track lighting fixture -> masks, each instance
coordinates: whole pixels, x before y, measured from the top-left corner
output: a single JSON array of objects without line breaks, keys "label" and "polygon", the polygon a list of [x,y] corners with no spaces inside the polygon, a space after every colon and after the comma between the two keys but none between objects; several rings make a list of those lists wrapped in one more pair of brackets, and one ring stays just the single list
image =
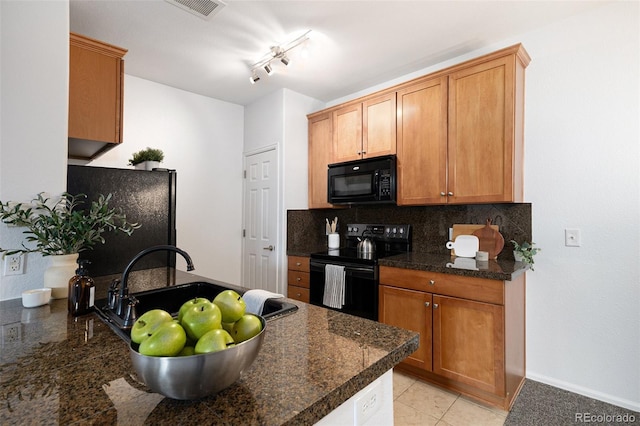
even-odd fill
[{"label": "track lighting fixture", "polygon": [[257,74],[258,69],[263,69],[269,77],[274,71],[272,64],[273,59],[278,60],[285,66],[290,65],[290,59],[287,55],[287,52],[300,45],[309,39],[310,30],[291,41],[278,46],[272,46],[269,53],[264,56],[263,59],[252,65],[250,81],[253,85],[260,79]]}]

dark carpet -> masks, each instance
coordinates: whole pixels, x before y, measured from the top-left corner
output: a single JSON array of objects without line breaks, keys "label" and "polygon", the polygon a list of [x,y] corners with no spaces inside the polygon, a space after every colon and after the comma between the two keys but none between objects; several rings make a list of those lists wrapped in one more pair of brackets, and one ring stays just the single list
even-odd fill
[{"label": "dark carpet", "polygon": [[640,413],[567,391],[532,380],[526,379],[522,389],[511,409],[504,424],[508,426],[557,426],[586,424],[593,425],[640,425]]}]

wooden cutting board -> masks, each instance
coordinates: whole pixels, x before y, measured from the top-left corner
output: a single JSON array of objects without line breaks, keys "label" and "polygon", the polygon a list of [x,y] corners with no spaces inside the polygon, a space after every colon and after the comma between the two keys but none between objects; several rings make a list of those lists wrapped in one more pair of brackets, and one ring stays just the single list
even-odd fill
[{"label": "wooden cutting board", "polygon": [[486,225],[483,227],[473,232],[473,235],[477,236],[479,240],[479,250],[489,252],[489,259],[496,259],[497,255],[501,252],[504,246],[504,238],[491,224],[491,219],[487,219]]},{"label": "wooden cutting board", "polygon": [[[480,231],[488,225],[474,224],[453,224],[452,240],[453,242],[458,235],[474,235],[478,236],[480,243],[479,250],[489,252],[489,258],[493,259],[501,252],[504,245],[504,239],[499,232],[499,225],[490,225],[490,229],[494,230],[498,235],[493,234],[489,239],[482,239],[479,235],[475,234],[476,231]],[[502,246],[500,246],[499,250],[496,250],[499,244],[500,239],[502,242]],[[455,250],[451,250],[451,255],[455,256]],[[488,247],[494,247],[490,251]],[[496,241],[493,240],[498,240],[496,246]],[[495,253],[492,257],[492,252]]]}]

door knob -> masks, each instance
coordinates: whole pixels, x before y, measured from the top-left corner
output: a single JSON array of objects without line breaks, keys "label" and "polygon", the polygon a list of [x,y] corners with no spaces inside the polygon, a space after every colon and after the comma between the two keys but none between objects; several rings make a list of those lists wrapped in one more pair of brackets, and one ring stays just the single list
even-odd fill
[{"label": "door knob", "polygon": [[269,247],[263,247],[263,250],[267,250],[272,251],[274,250],[274,246],[272,245],[267,246]]}]

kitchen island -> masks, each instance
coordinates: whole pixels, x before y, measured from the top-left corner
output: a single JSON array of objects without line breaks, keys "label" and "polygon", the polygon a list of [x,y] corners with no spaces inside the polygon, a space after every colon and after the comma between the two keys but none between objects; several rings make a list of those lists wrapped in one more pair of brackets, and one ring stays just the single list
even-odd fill
[{"label": "kitchen island", "polygon": [[[418,348],[418,334],[405,330],[288,299],[299,306],[297,312],[268,321],[263,347],[254,363],[235,384],[216,395],[195,401],[176,401],[151,392],[136,379],[130,360],[128,346],[95,313],[75,318],[67,314],[67,300],[52,300],[50,304],[31,309],[23,308],[20,299],[0,302],[0,322],[2,326],[2,352],[0,356],[0,424],[178,424],[187,420],[190,424],[292,425],[315,424],[395,366]],[[132,272],[129,282],[131,292],[201,280],[221,284],[216,281],[172,269],[158,269]],[[96,278],[96,300],[105,297],[108,285],[113,277]]]}]

